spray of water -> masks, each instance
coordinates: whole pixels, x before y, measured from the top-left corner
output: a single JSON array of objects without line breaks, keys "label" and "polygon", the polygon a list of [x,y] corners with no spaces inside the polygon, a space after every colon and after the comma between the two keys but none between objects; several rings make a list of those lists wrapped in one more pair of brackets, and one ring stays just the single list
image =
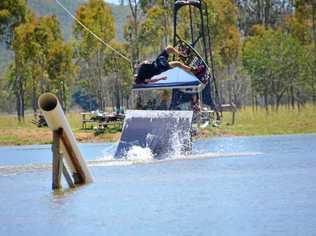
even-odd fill
[{"label": "spray of water", "polygon": [[150,161],[154,159],[154,154],[153,154],[151,149],[147,147],[145,148],[143,148],[139,146],[134,146],[127,152],[126,156],[126,160],[135,161],[143,162]]},{"label": "spray of water", "polygon": [[[143,148],[138,146],[134,146],[124,159],[114,159],[113,156],[106,155],[104,159],[93,160],[88,162],[89,167],[96,167],[119,166],[128,166],[136,164],[142,164],[161,163],[173,161],[197,160],[201,160],[215,158],[237,158],[246,157],[250,158],[256,156],[262,155],[264,153],[256,152],[230,152],[232,153],[224,152],[209,152],[187,155],[168,155],[168,158],[158,160],[154,158],[151,150],[147,148]],[[29,165],[1,166],[0,169],[0,177],[10,176],[25,173],[35,172],[42,171],[48,171],[52,169],[51,164],[31,164]]]}]

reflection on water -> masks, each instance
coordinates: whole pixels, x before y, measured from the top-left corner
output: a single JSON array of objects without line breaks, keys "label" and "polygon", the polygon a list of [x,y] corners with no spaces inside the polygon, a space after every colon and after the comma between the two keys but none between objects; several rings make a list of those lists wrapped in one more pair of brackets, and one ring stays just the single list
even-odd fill
[{"label": "reflection on water", "polygon": [[175,157],[160,161],[151,160],[145,153],[133,159],[115,161],[111,158],[115,150],[115,144],[86,144],[79,146],[88,162],[95,179],[94,183],[75,190],[69,190],[57,193],[51,193],[51,151],[49,146],[43,146],[0,148],[0,199],[1,203],[0,210],[0,235],[239,235],[316,235],[316,198],[315,167],[316,135],[295,135],[290,136],[216,138],[195,142],[193,146],[193,155],[186,157]]}]

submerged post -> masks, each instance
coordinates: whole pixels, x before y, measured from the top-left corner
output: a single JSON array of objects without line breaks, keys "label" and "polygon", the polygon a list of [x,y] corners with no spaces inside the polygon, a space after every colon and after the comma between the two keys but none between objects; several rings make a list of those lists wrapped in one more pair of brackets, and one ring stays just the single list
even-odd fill
[{"label": "submerged post", "polygon": [[61,177],[63,165],[62,156],[60,148],[60,144],[61,130],[55,130],[57,131],[53,131],[53,139],[52,150],[53,154],[52,173],[52,188],[53,190],[60,189],[61,187]]},{"label": "submerged post", "polygon": [[76,186],[75,185],[67,169],[64,164],[63,159],[63,154],[60,145],[62,141],[63,129],[60,128],[60,129],[53,131],[53,139],[52,150],[53,154],[52,175],[52,189],[54,190],[61,189],[62,187],[61,180],[62,174],[63,174],[70,188],[74,188]]},{"label": "submerged post", "polygon": [[69,124],[59,103],[58,98],[54,94],[50,93],[45,93],[40,96],[38,101],[39,107],[42,112],[49,127],[53,132],[53,190],[61,187],[60,181],[61,177],[61,173],[63,173],[68,183],[71,188],[75,184],[86,184],[92,182],[93,180],[87,165],[80,151],[73,133],[72,132]]}]

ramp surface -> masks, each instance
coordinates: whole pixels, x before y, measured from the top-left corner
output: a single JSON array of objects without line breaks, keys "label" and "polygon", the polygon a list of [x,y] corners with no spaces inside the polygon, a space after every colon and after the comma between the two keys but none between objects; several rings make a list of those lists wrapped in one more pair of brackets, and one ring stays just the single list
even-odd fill
[{"label": "ramp surface", "polygon": [[192,74],[187,72],[180,68],[176,67],[176,68],[171,69],[153,77],[154,78],[168,77],[166,78],[168,79],[158,81],[158,82],[146,84],[137,84],[133,85],[133,90],[136,91],[148,90],[157,89],[189,89],[198,88],[203,86],[199,79],[195,76]]},{"label": "ramp surface", "polygon": [[193,113],[192,111],[156,111],[134,110],[128,110],[125,118],[122,135],[115,154],[114,158],[125,158],[129,150],[134,146],[138,146],[144,148],[150,148],[156,159],[161,159],[169,155],[178,154],[185,154],[191,152],[191,125]]}]

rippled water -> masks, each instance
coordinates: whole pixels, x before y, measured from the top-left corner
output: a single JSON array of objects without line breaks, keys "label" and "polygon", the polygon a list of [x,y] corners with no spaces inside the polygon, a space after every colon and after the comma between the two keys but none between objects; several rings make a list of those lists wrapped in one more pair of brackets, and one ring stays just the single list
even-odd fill
[{"label": "rippled water", "polygon": [[[193,153],[190,157],[173,157],[160,161],[153,160],[140,150],[130,159],[118,161],[111,158],[115,150],[115,144],[84,144],[79,146],[88,162],[96,182],[75,190],[56,193],[51,192],[51,155],[50,146],[0,147],[0,235],[316,235],[316,135],[296,135],[292,136],[250,137],[217,138],[194,142]],[[137,156],[140,151],[142,155]]]}]

